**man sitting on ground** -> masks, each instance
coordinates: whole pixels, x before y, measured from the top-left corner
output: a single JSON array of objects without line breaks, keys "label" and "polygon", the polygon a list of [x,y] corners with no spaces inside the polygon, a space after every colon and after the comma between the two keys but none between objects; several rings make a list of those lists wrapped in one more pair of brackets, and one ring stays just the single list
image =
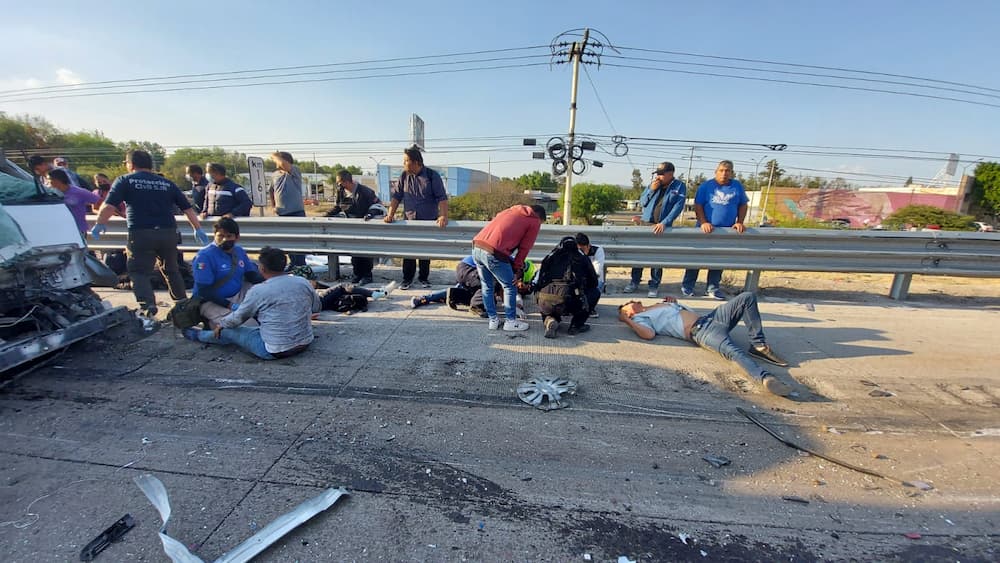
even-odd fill
[{"label": "man sitting on ground", "polygon": [[[190,328],[183,331],[184,337],[190,340],[210,344],[232,344],[261,359],[268,360],[287,357],[303,352],[314,339],[310,316],[321,311],[322,304],[319,296],[308,281],[285,272],[287,261],[286,254],[281,249],[266,247],[259,253],[259,271],[265,281],[250,288],[243,301],[236,310],[219,320],[217,327],[212,331]],[[260,327],[241,327],[248,319],[256,317]]]},{"label": "man sitting on ground", "polygon": [[231,218],[223,217],[214,223],[214,241],[200,250],[192,262],[194,284],[193,295],[200,297],[203,301],[200,310],[202,317],[207,320],[211,328],[218,326],[218,321],[237,308],[252,285],[265,281],[256,265],[251,261],[243,248],[237,244],[240,236],[239,224]]},{"label": "man sitting on ground", "polygon": [[555,338],[562,315],[571,315],[571,319],[568,334],[573,335],[588,331],[591,327],[585,323],[591,312],[590,302],[597,300],[599,292],[597,288],[598,278],[590,259],[579,251],[576,238],[566,235],[559,244],[542,262],[534,287],[538,294],[538,305],[543,318],[546,338]]},{"label": "man sitting on ground", "polygon": [[[735,298],[705,315],[700,316],[677,302],[674,297],[665,297],[664,302],[648,307],[637,301],[630,301],[619,307],[619,319],[627,324],[642,339],[651,340],[657,335],[664,335],[693,342],[704,348],[715,351],[727,359],[735,362],[752,378],[773,394],[785,397],[793,395],[792,389],[754,361],[753,357],[784,367],[789,364],[775,353],[766,342],[755,293],[743,292]],[[751,346],[749,353],[736,345],[730,338],[730,332],[741,319],[747,327]]]}]

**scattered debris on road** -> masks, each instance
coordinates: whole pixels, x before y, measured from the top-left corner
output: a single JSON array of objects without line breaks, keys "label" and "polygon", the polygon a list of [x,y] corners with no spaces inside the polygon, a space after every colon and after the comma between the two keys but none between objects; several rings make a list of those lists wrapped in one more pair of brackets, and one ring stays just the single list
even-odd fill
[{"label": "scattered debris on road", "polygon": [[723,456],[709,455],[705,455],[702,459],[710,464],[716,468],[720,468],[730,464],[731,460]]},{"label": "scattered debris on road", "polygon": [[517,394],[520,400],[537,408],[544,411],[555,410],[569,406],[570,402],[563,399],[563,395],[572,395],[576,393],[577,383],[569,379],[561,378],[540,377],[530,379],[518,385]]},{"label": "scattered debris on road", "polygon": [[135,519],[129,514],[125,514],[124,516],[109,527],[83,548],[80,553],[80,561],[92,561],[96,556],[107,548],[110,544],[121,540],[123,536],[135,526]]},{"label": "scattered debris on road", "polygon": [[[291,531],[334,504],[343,496],[348,494],[343,488],[330,488],[313,498],[305,501],[289,512],[279,517],[252,536],[216,560],[215,563],[243,563],[248,562]],[[175,563],[205,563],[201,559],[191,553],[183,543],[166,534],[166,530],[171,514],[169,499],[164,485],[154,476],[146,474],[135,478],[135,482],[160,514],[163,523],[159,531],[165,554]]]},{"label": "scattered debris on road", "polygon": [[809,500],[796,496],[781,496],[782,500],[806,505],[811,504]]}]

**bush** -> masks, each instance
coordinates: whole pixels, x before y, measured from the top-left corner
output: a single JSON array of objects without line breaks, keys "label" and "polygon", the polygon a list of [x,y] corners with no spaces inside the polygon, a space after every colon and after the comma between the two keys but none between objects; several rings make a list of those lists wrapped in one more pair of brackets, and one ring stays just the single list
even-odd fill
[{"label": "bush", "polygon": [[943,230],[970,231],[976,231],[973,217],[960,214],[936,207],[927,205],[911,205],[901,208],[883,220],[883,224],[886,228],[895,229],[904,228],[910,226],[922,229],[928,225],[937,225]]}]

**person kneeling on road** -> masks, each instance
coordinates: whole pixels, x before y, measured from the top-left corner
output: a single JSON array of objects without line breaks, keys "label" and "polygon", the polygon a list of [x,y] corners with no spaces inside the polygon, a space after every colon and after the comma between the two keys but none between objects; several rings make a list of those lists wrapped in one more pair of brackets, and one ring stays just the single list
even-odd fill
[{"label": "person kneeling on road", "polygon": [[204,300],[199,311],[212,329],[218,326],[218,321],[237,308],[252,285],[260,283],[264,281],[256,265],[251,261],[243,248],[237,244],[240,236],[239,224],[231,218],[223,217],[214,224],[214,241],[200,250],[191,262],[195,286],[192,293]]},{"label": "person kneeling on road", "polygon": [[[773,394],[785,397],[796,396],[792,389],[754,361],[755,357],[783,368],[789,364],[775,353],[766,342],[755,293],[743,292],[727,303],[702,316],[681,305],[672,297],[666,297],[662,303],[647,307],[637,301],[630,301],[619,307],[619,319],[627,324],[642,339],[651,340],[657,335],[664,335],[693,342],[704,348],[715,351],[725,358],[735,362],[752,378]],[[748,329],[751,347],[748,352],[737,346],[730,338],[730,332],[741,319]]]},{"label": "person kneeling on road", "polygon": [[[216,328],[210,331],[191,328],[183,330],[184,337],[190,340],[210,344],[233,344],[261,359],[268,360],[287,357],[303,352],[314,339],[310,316],[321,311],[321,299],[308,281],[284,271],[287,264],[286,254],[281,249],[266,247],[259,253],[259,272],[266,281],[251,287],[237,309],[219,320]],[[253,316],[257,318],[260,327],[240,326]]]},{"label": "person kneeling on road", "polygon": [[562,315],[571,315],[571,319],[568,334],[573,335],[587,331],[591,328],[585,322],[592,312],[591,303],[596,303],[599,297],[598,278],[590,259],[579,250],[576,238],[569,236],[562,238],[559,245],[542,261],[534,288],[538,293],[538,305],[543,318],[546,338],[555,338]]}]

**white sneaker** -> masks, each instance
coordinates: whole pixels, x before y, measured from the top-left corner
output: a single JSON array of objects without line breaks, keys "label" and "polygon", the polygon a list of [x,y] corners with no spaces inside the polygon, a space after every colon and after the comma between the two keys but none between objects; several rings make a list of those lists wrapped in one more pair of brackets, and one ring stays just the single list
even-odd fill
[{"label": "white sneaker", "polygon": [[658,289],[650,289],[647,294],[648,299],[649,298],[656,298],[658,295]]},{"label": "white sneaker", "polygon": [[512,332],[528,330],[530,326],[527,322],[520,320],[515,319],[513,320],[506,320],[503,327],[504,331]]},{"label": "white sneaker", "polygon": [[490,318],[489,321],[488,330],[496,330],[500,328],[500,320],[497,316],[497,318]]}]

